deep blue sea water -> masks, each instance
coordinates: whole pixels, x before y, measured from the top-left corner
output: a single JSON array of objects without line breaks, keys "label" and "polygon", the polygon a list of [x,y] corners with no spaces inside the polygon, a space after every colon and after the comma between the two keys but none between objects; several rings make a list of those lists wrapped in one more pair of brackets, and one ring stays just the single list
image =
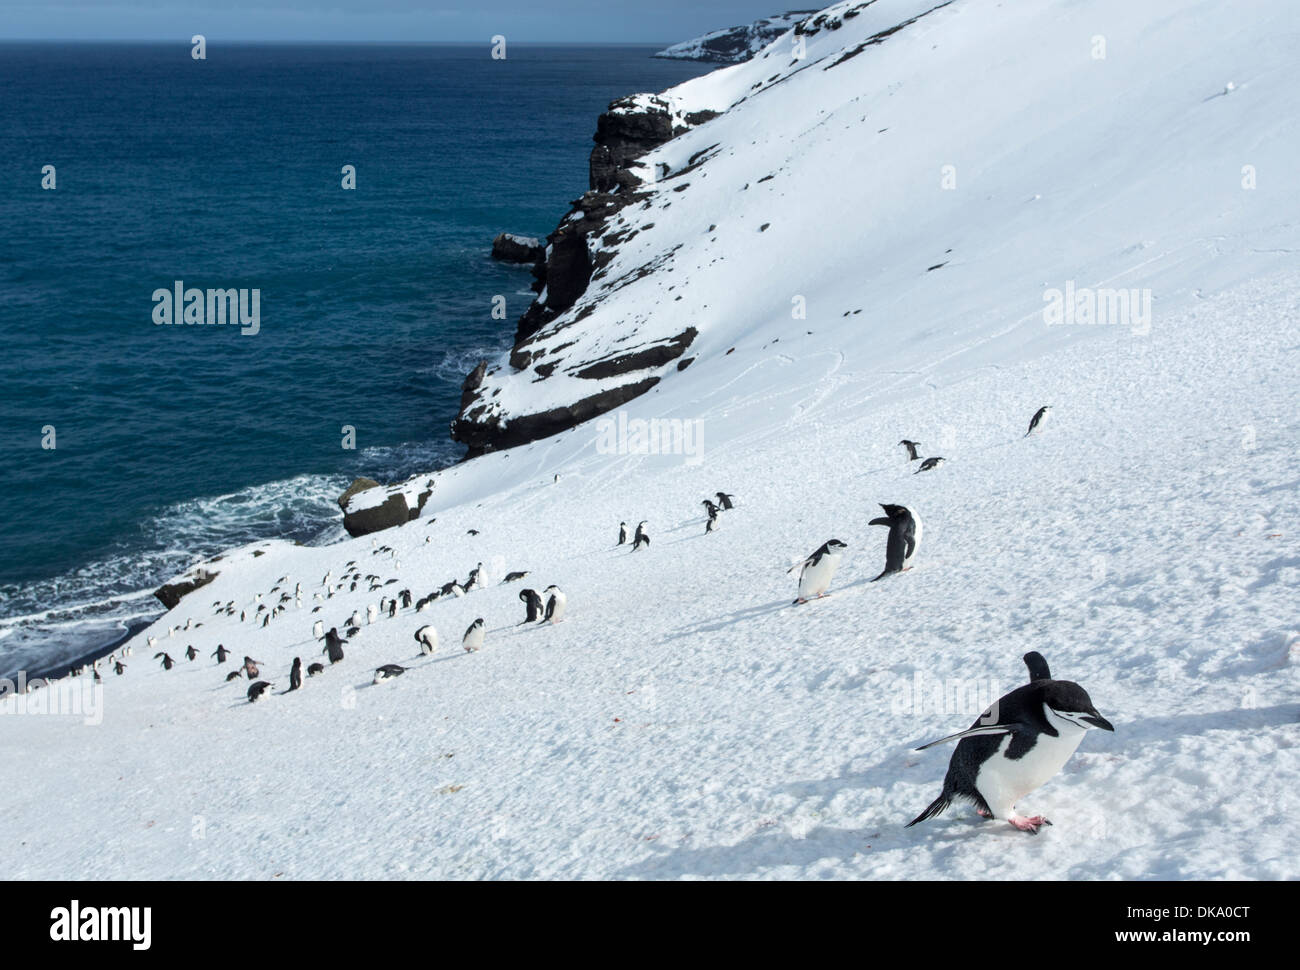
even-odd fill
[{"label": "deep blue sea water", "polygon": [[[336,497],[355,474],[391,480],[451,463],[462,453],[446,436],[464,377],[481,356],[505,348],[530,297],[528,269],[495,264],[487,254],[498,231],[544,236],[584,189],[595,118],[615,96],[673,86],[709,66],[650,58],[656,47],[512,47],[506,61],[491,60],[487,45],[213,46],[204,62],[191,59],[189,45],[0,44],[0,497],[0,675],[52,666],[118,638],[129,622],[161,612],[148,592],[193,562],[230,546],[271,535],[318,543],[342,535]],[[187,286],[260,289],[260,333],[247,337],[233,327],[155,326],[152,293],[180,279]],[[507,296],[508,320],[491,320],[492,295]],[[341,189],[343,165],[356,165],[357,190]],[[342,425],[356,427],[357,450],[342,449]],[[44,165],[55,165],[57,189],[40,187]],[[55,449],[40,447],[47,424],[55,427]]]}]

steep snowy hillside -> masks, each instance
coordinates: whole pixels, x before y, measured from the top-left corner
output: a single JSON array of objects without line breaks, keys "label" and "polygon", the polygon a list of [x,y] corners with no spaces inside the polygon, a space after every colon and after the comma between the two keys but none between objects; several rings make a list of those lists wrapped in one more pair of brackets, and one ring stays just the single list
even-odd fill
[{"label": "steep snowy hillside", "polygon": [[[631,172],[642,184],[589,194],[564,221],[551,247],[589,270],[590,281],[564,273],[565,293],[543,292],[546,312],[526,314],[515,349],[472,380],[454,434],[477,452],[546,436],[657,387],[685,384],[688,395],[726,383],[744,364],[724,354],[743,339],[761,343],[810,330],[862,366],[915,369],[941,359],[958,369],[979,364],[987,346],[1048,350],[1096,330],[1043,327],[1044,291],[1066,287],[1151,288],[1160,313],[1169,313],[1202,290],[1289,260],[1300,183],[1275,177],[1287,169],[1300,93],[1288,75],[1299,28],[1284,6],[1265,2],[1249,17],[1175,0],[1136,5],[1119,0],[1018,5],[974,0],[936,5],[921,0],[879,0],[830,6],[751,60],[686,83],[657,97],[679,131],[702,113],[722,111],[647,154]],[[1243,189],[1247,166],[1265,182],[1258,191]],[[621,110],[634,113],[653,106],[643,97]],[[807,306],[807,326],[791,318]]]},{"label": "steep snowy hillside", "polygon": [[[0,702],[10,746],[38,769],[0,793],[11,877],[564,878],[1297,878],[1300,866],[1285,834],[1300,820],[1300,552],[1300,280],[1295,159],[1300,95],[1291,77],[1297,29],[1288,2],[1257,2],[1248,19],[1224,4],[958,1],[942,7],[880,0],[829,7],[798,62],[786,36],[757,58],[662,94],[689,130],[651,152],[637,171],[669,170],[613,215],[621,239],[587,292],[524,342],[534,361],[515,374],[503,360],[481,374],[479,401],[504,420],[562,407],[618,380],[663,379],[600,420],[438,472],[417,520],[322,549],[272,543],[224,556],[218,574],[136,639],[121,677],[108,669],[92,716],[37,716],[68,684]],[[1020,657],[1032,649],[1085,689],[1116,732],[1091,731],[1062,771],[1019,805],[1056,823],[1033,838],[959,807],[911,829],[903,826],[938,795],[952,746],[914,748],[968,726],[988,702],[1028,679]],[[868,525],[883,503],[906,503],[925,520],[915,568],[880,582],[886,530]],[[850,546],[827,599],[796,607],[788,567],[834,536]],[[694,328],[681,358],[629,377],[582,378],[564,367],[658,346]],[[481,564],[487,587],[367,621],[367,607],[408,588],[418,599]],[[291,661],[323,661],[313,622],[342,630],[359,618],[342,660],[287,694]],[[556,584],[568,595],[563,623],[526,626],[519,590]],[[249,705],[247,679],[226,680],[247,654],[274,692]],[[737,497],[709,535],[701,502],[721,489]],[[897,443],[905,437],[947,462],[920,474]],[[644,521],[650,548],[616,546],[619,523]],[[481,651],[465,653],[460,637],[481,616],[487,631]],[[434,624],[440,650],[422,657],[413,634]],[[670,421],[668,448],[650,449],[649,421]],[[1055,407],[1041,434],[1024,434],[1040,405]],[[395,680],[371,684],[377,666],[409,667]],[[286,608],[262,627],[258,606]]]},{"label": "steep snowy hillside", "polygon": [[760,19],[752,23],[713,31],[696,38],[673,45],[653,55],[660,58],[696,60],[723,63],[738,63],[749,59],[797,23],[818,12],[814,9],[793,11]]}]

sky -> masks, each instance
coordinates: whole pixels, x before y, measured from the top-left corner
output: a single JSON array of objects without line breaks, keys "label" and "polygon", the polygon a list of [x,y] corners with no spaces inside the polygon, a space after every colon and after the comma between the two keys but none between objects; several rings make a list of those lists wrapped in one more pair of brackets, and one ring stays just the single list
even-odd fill
[{"label": "sky", "polygon": [[498,33],[516,42],[577,43],[673,43],[722,27],[746,23],[788,9],[815,8],[831,0],[804,2],[785,0],[475,0],[208,0],[199,3],[176,0],[0,0],[0,40],[188,40],[193,34],[203,34],[210,45],[224,41],[344,41],[487,42]]}]

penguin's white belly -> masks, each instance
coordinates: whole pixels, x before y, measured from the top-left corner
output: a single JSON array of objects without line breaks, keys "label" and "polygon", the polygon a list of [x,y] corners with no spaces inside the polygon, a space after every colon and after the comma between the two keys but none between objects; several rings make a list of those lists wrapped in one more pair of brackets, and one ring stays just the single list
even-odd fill
[{"label": "penguin's white belly", "polygon": [[980,766],[974,784],[997,819],[1005,819],[1014,813],[1015,802],[1040,787],[1057,774],[1078,747],[1085,733],[1084,729],[1071,724],[1066,727],[1058,726],[1061,735],[1054,737],[1045,733],[1039,735],[1034,747],[1019,759],[1008,759],[1005,753],[1011,743],[1012,735],[1005,736],[997,751]]},{"label": "penguin's white belly", "polygon": [[912,553],[904,558],[903,568],[909,568],[919,549],[922,537],[923,529],[922,521],[917,513],[913,510],[909,510],[914,524],[914,529]]},{"label": "penguin's white belly", "polygon": [[551,623],[559,622],[564,615],[567,605],[567,597],[560,595],[555,595],[555,604],[551,619]]},{"label": "penguin's white belly", "polygon": [[801,599],[808,599],[824,593],[829,587],[842,557],[838,555],[825,555],[816,564],[807,566],[802,570],[798,590],[798,594]]}]

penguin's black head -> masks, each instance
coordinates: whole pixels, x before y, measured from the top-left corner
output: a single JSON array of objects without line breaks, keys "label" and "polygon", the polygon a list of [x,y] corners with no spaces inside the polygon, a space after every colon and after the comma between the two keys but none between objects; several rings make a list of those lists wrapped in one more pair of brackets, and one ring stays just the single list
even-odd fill
[{"label": "penguin's black head", "polygon": [[1085,729],[1096,728],[1114,732],[1114,726],[1096,710],[1087,692],[1076,683],[1065,681],[1047,681],[1043,699],[1045,704],[1053,713]]},{"label": "penguin's black head", "polygon": [[837,539],[831,539],[826,544],[827,549],[833,552],[841,551],[847,549],[847,544]]}]

